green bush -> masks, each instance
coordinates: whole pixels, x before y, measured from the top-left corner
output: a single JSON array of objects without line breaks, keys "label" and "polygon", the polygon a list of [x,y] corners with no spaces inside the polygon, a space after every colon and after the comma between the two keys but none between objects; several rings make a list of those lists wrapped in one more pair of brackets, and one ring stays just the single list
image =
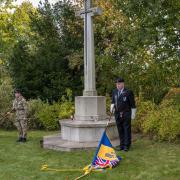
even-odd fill
[{"label": "green bush", "polygon": [[180,137],[180,110],[179,112],[180,106],[179,102],[180,98],[180,91],[177,87],[176,89],[171,89],[167,94],[160,104],[158,105],[150,101],[143,101],[142,98],[137,99],[137,113],[136,118],[132,123],[133,131],[136,132],[140,132],[154,139],[159,140],[175,141],[176,140]]},{"label": "green bush", "polygon": [[111,97],[107,95],[106,98],[106,111],[108,115],[112,114],[110,112],[111,98]]},{"label": "green bush", "polygon": [[60,104],[59,115],[59,119],[63,119],[70,118],[73,114],[74,116],[75,106],[74,108],[74,103],[72,102],[73,100],[72,96],[72,92],[69,88],[68,90],[67,88],[66,93],[67,94],[65,98],[65,96],[62,96]]},{"label": "green bush", "polygon": [[44,129],[49,130],[54,130],[58,129],[59,125],[58,123],[59,117],[59,113],[60,105],[57,103],[56,103],[52,105],[47,104],[49,103],[44,103],[39,110],[35,114],[36,119],[38,119],[41,124],[42,124]]},{"label": "green bush", "polygon": [[59,115],[59,119],[65,119],[70,118],[73,114],[74,116],[75,107],[74,109],[74,104],[71,102],[64,102],[60,104]]},{"label": "green bush", "polygon": [[7,76],[0,79],[0,115],[1,113],[0,120],[0,128],[10,129],[14,128],[13,121],[14,117],[13,115],[9,116],[5,116],[7,117],[5,118],[2,117],[4,116],[6,112],[10,111],[12,107],[13,97],[13,93],[12,93],[13,91],[11,79]]},{"label": "green bush", "polygon": [[43,109],[44,105],[43,101],[39,99],[32,99],[34,100],[29,100],[28,103],[28,125],[29,129],[43,129],[43,125],[41,121],[40,120],[37,115],[40,110]]},{"label": "green bush", "polygon": [[162,108],[166,107],[173,106],[180,111],[180,88],[172,88],[166,95],[160,104],[161,109]]},{"label": "green bush", "polygon": [[149,114],[146,118],[142,125],[143,129],[143,133],[144,133],[151,136],[152,137],[159,140],[164,140],[173,141],[177,139],[180,135],[180,112],[172,106],[171,107],[167,107],[159,109],[150,113]]},{"label": "green bush", "polygon": [[[62,96],[61,100],[62,101],[51,104],[51,105],[47,103],[43,103],[40,101],[33,101],[36,102],[34,107],[35,107],[34,116],[36,121],[40,127],[42,127],[47,130],[57,130],[59,127],[59,120],[62,119],[70,118],[70,116],[74,114],[74,105],[72,102],[72,91],[69,89],[67,89],[66,92],[66,96]],[[39,107],[39,109],[37,108],[36,107]],[[32,112],[31,114],[33,114]]]},{"label": "green bush", "polygon": [[142,99],[138,99],[136,100],[137,104],[137,110],[136,119],[132,121],[132,128],[133,132],[138,133],[138,132],[142,132],[143,127],[142,126],[144,122],[145,122],[148,115],[152,113],[152,112],[156,110],[157,107],[156,104],[150,101],[143,101]]},{"label": "green bush", "polygon": [[173,141],[177,139],[180,135],[180,88],[172,88],[166,95],[160,104],[157,110],[148,115],[145,122],[144,120],[143,127],[143,131],[144,133],[149,135],[156,139],[160,140],[164,140]]}]

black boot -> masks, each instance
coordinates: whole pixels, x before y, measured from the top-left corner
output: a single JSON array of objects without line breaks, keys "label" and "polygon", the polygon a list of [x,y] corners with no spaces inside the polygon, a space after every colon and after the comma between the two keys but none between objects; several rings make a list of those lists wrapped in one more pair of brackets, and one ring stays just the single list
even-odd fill
[{"label": "black boot", "polygon": [[124,150],[124,146],[120,146],[120,151]]},{"label": "black boot", "polygon": [[20,137],[19,138],[16,142],[22,142],[22,139],[24,138]]},{"label": "black boot", "polygon": [[117,146],[119,147],[115,147],[116,152],[117,151],[121,151],[124,150],[124,147],[122,146]]},{"label": "black boot", "polygon": [[22,138],[22,142],[26,142],[28,140],[26,138]]},{"label": "black boot", "polygon": [[124,149],[124,151],[128,152],[130,148],[129,146],[125,146]]}]

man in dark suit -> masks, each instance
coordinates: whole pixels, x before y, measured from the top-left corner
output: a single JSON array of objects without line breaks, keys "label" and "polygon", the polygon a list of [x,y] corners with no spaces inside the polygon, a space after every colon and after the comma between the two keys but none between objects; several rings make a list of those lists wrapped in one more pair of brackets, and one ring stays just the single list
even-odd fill
[{"label": "man in dark suit", "polygon": [[117,127],[119,135],[120,141],[120,148],[117,150],[121,150],[128,151],[131,145],[131,120],[134,119],[135,119],[136,109],[135,100],[134,95],[132,91],[125,88],[124,81],[124,79],[122,78],[118,78],[116,81],[116,88],[117,89],[113,90],[112,97],[112,101],[110,111],[111,109],[111,113],[114,113]]}]

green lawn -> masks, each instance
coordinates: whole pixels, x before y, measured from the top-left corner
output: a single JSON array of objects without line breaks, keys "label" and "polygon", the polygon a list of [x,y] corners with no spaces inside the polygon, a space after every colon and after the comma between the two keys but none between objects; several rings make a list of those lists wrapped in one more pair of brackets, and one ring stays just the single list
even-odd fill
[{"label": "green lawn", "polygon": [[[66,168],[81,168],[90,163],[94,155],[94,151],[69,153],[67,152],[58,152],[47,150],[40,148],[39,142],[42,138],[43,135],[51,134],[48,132],[35,131],[29,132],[29,141],[25,144],[20,144],[15,142],[16,138],[16,132],[12,132],[0,131],[0,180],[32,180],[36,179],[41,180],[60,180],[73,179],[81,173],[68,173],[46,172],[41,172],[40,169],[42,164],[47,164],[52,167],[59,168],[59,167]],[[121,164],[116,168],[110,171],[102,173],[94,173],[83,179],[94,180],[100,179],[107,180],[134,180],[139,179],[146,180],[180,180],[180,144],[156,143],[146,139],[139,139],[134,142],[132,150],[126,153],[124,152],[118,152],[118,156],[119,155],[123,157]]]}]

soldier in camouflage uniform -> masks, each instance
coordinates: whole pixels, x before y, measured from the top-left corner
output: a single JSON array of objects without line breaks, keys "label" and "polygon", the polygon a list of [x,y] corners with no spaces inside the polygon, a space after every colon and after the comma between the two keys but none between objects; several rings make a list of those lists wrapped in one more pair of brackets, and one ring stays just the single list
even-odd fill
[{"label": "soldier in camouflage uniform", "polygon": [[15,112],[16,114],[15,126],[16,126],[19,133],[19,139],[16,141],[21,142],[26,142],[27,138],[27,112],[28,108],[27,107],[27,103],[25,99],[22,95],[20,90],[16,90],[15,93],[15,100],[13,101],[13,105],[12,112]]}]

